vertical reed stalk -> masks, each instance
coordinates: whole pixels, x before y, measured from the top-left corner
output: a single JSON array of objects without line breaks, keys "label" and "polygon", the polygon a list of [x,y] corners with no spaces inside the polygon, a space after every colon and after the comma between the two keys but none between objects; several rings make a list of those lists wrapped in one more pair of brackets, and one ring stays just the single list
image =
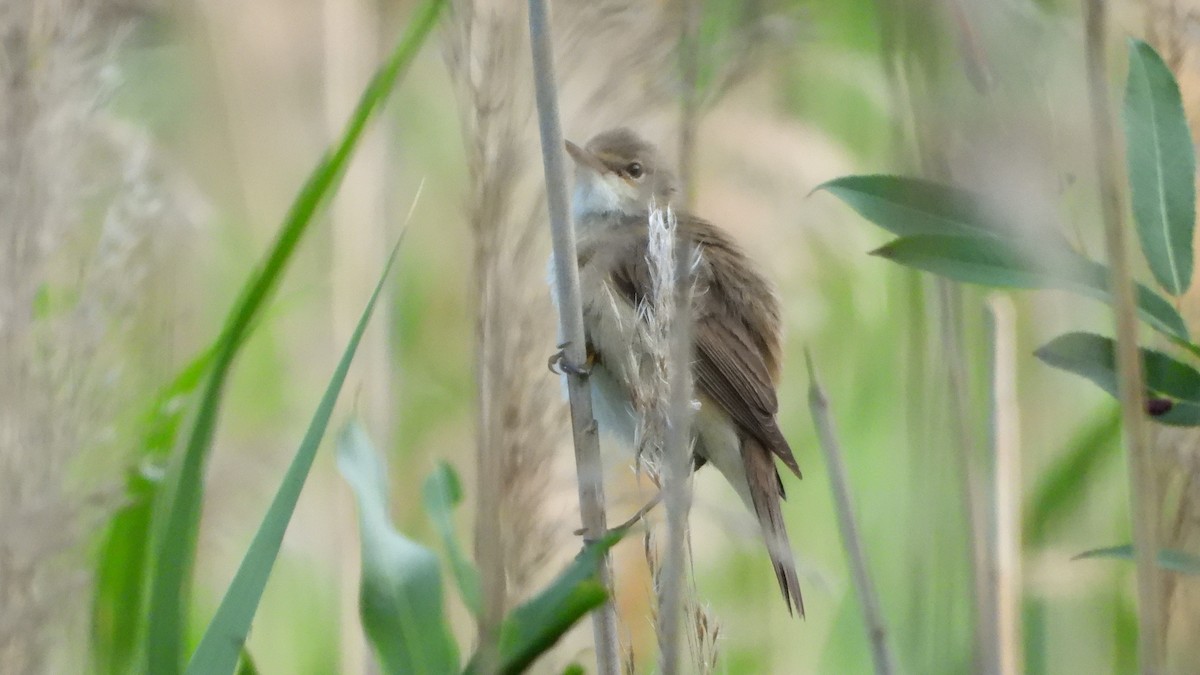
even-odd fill
[{"label": "vertical reed stalk", "polygon": [[994,655],[989,651],[994,641],[989,637],[996,633],[996,616],[991,602],[986,576],[988,553],[986,517],[983,508],[983,482],[980,476],[977,447],[972,436],[971,410],[968,402],[970,395],[965,360],[961,350],[962,340],[962,295],[960,286],[944,279],[937,279],[942,325],[942,347],[947,365],[947,379],[953,429],[955,436],[963,508],[967,518],[967,541],[973,594],[972,605],[974,620],[973,638],[975,669],[981,672],[994,672]]},{"label": "vertical reed stalk", "polygon": [[1137,343],[1137,329],[1132,281],[1125,238],[1125,211],[1122,201],[1117,150],[1115,145],[1106,56],[1106,8],[1104,0],[1084,0],[1086,67],[1095,149],[1095,155],[1107,254],[1111,271],[1110,284],[1114,297],[1119,385],[1124,433],[1129,465],[1131,512],[1137,579],[1140,671],[1146,675],[1162,672],[1158,571],[1156,566],[1157,534],[1155,475],[1147,441],[1147,425],[1144,418],[1145,402],[1143,378]]},{"label": "vertical reed stalk", "polygon": [[[545,0],[529,0],[529,20],[535,89],[553,247],[554,278],[559,304],[561,334],[565,342],[563,355],[568,363],[580,365],[586,361],[586,354],[575,240],[569,207],[564,159],[564,142],[560,126],[549,19]],[[607,529],[604,497],[603,474],[596,424],[593,415],[590,389],[586,377],[577,373],[567,375],[582,522],[588,539],[596,539],[604,535]],[[593,626],[598,672],[604,675],[617,675],[619,664],[615,610],[611,599],[593,612]],[[599,582],[612,594],[611,564],[607,554],[598,566]]]},{"label": "vertical reed stalk", "polygon": [[[476,490],[479,505],[475,537],[476,557],[480,565],[483,607],[478,619],[479,655],[482,672],[492,672],[497,662],[500,630],[506,607],[507,587],[501,531],[501,481],[498,477],[504,476],[502,454],[495,440],[499,438],[501,425],[494,402],[484,399],[479,405]],[[485,396],[497,390],[497,381],[502,375],[497,372],[497,336],[503,329],[499,327],[493,288],[483,282],[479,287],[480,319],[476,361],[479,365],[479,391]]]},{"label": "vertical reed stalk", "polygon": [[810,380],[809,393],[809,407],[829,471],[840,533],[849,560],[854,585],[870,641],[875,672],[879,675],[889,675],[897,672],[895,657],[890,647],[881,607],[869,567],[854,513],[852,497],[839,442],[836,436],[828,399],[819,381],[817,372],[810,353],[806,349],[805,358]]},{"label": "vertical reed stalk", "polygon": [[992,519],[989,538],[988,577],[991,588],[989,593],[995,618],[990,651],[995,672],[1007,675],[1021,672],[1022,654],[1021,621],[1021,588],[1020,475],[1019,410],[1016,386],[1016,356],[1015,309],[1007,296],[997,294],[988,298],[985,310],[992,345],[990,427],[993,475],[991,497]]},{"label": "vertical reed stalk", "polygon": [[[658,596],[657,627],[661,669],[664,675],[679,673],[679,634],[686,552],[687,521],[691,503],[690,405],[692,386],[690,375],[691,314],[690,310],[689,255],[677,246],[675,238],[670,236],[668,251],[674,255],[658,264],[674,266],[674,286],[660,290],[672,295],[667,351],[668,408],[666,433],[663,449],[663,489],[667,520],[667,548],[663,563],[662,585]],[[695,181],[695,141],[698,112],[699,25],[702,6],[699,0],[680,0],[679,68],[681,87],[678,169],[680,179],[682,208],[694,207]],[[674,217],[668,205],[667,212],[655,211],[651,217],[651,229],[655,227],[654,218],[668,219],[658,224],[675,234]]]},{"label": "vertical reed stalk", "polygon": [[703,6],[700,0],[679,0],[681,5],[680,38],[679,45],[681,93],[679,157],[678,168],[681,190],[682,207],[688,209],[694,206],[695,184],[695,139],[698,120],[699,99],[698,84],[699,60],[699,32]]},{"label": "vertical reed stalk", "polygon": [[[382,227],[387,222],[384,192],[385,146],[380,129],[373,129],[361,139],[355,161],[350,164],[340,190],[330,207],[332,233],[331,242],[330,280],[333,351],[350,342],[362,308],[362,299],[370,296],[389,249]],[[329,141],[335,143],[382,54],[379,45],[377,12],[364,0],[324,0],[323,8],[325,123]],[[360,549],[355,529],[340,526],[356,519],[351,491],[340,489],[333,492],[336,530],[328,535],[335,543],[339,581],[338,596],[340,616],[339,663],[341,672],[363,673],[370,656],[359,616]],[[375,320],[367,329],[344,387],[359,393],[360,407],[381,448],[390,448],[390,362],[385,320]],[[377,310],[384,314],[389,303],[383,302]]]}]

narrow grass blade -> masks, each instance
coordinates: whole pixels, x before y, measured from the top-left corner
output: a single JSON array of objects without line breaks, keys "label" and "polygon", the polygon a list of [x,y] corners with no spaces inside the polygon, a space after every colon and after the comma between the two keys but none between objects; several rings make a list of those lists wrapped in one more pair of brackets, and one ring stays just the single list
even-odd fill
[{"label": "narrow grass blade", "polygon": [[236,675],[259,675],[259,671],[256,664],[249,651],[244,646],[240,652],[240,656],[237,668]]},{"label": "narrow grass blade", "polygon": [[[1066,249],[1040,251],[1041,258],[1014,242],[980,237],[929,235],[920,235],[898,239],[876,250],[874,254],[901,264],[962,282],[1004,288],[1030,289],[1041,288],[1056,288],[1071,291],[1112,305],[1113,299],[1105,267]],[[1138,313],[1142,320],[1169,337],[1184,342],[1188,340],[1187,329],[1178,312],[1163,298],[1143,286],[1137,285]]]},{"label": "narrow grass blade", "polygon": [[112,516],[102,536],[96,567],[92,609],[91,638],[92,661],[99,673],[125,674],[135,669],[144,621],[143,606],[147,581],[146,569],[149,563],[149,537],[154,499],[160,485],[159,466],[174,446],[187,407],[185,403],[203,380],[212,362],[213,351],[208,348],[177,374],[175,378],[158,392],[139,419],[138,426],[142,431],[137,450],[137,465],[128,471],[125,490],[128,501]]},{"label": "narrow grass blade", "polygon": [[[560,575],[532,599],[512,611],[502,625],[500,641],[500,673],[506,674],[523,672],[543,653],[555,644],[561,636],[590,611],[606,602],[607,593],[598,576],[599,565],[610,548],[624,536],[625,529],[611,532],[598,541],[588,545]],[[480,674],[477,657],[473,657],[465,672],[474,675]]]},{"label": "narrow grass blade", "polygon": [[1192,244],[1195,221],[1195,154],[1178,84],[1169,68],[1149,44],[1137,39],[1129,39],[1129,67],[1123,113],[1126,141],[1126,154],[1133,212],[1143,252],[1156,279],[1163,288],[1173,295],[1181,295],[1190,285],[1193,268]]},{"label": "narrow grass blade", "polygon": [[431,550],[405,537],[393,528],[388,511],[387,471],[361,426],[351,423],[342,431],[338,446],[338,467],[354,491],[358,502],[362,552],[362,577],[360,587],[360,610],[364,628],[381,662],[384,671],[390,675],[435,675],[456,672],[459,666],[458,650],[452,638],[444,615],[441,574],[437,557]]},{"label": "narrow grass blade", "polygon": [[204,486],[203,473],[215,431],[224,386],[236,356],[252,325],[321,206],[331,197],[369,120],[380,108],[432,28],[445,0],[427,0],[416,12],[407,31],[385,65],[375,74],[354,111],[340,140],[316,166],[289,209],[273,245],[261,267],[248,280],[227,319],[217,342],[212,370],[204,386],[197,413],[186,444],[155,507],[163,523],[159,537],[149,605],[147,645],[147,669],[157,675],[175,675],[182,663],[184,624]]},{"label": "narrow grass blade", "polygon": [[[1165,570],[1190,575],[1200,575],[1200,557],[1181,551],[1170,549],[1163,549],[1158,552],[1157,559],[1158,566]],[[1130,561],[1134,560],[1133,545],[1126,544],[1117,546],[1095,549],[1079,554],[1072,559],[1076,560],[1099,558],[1110,558]]]},{"label": "narrow grass blade", "polygon": [[1114,405],[1095,415],[1075,433],[1060,456],[1042,476],[1033,492],[1024,516],[1022,528],[1029,546],[1036,547],[1047,542],[1052,524],[1065,520],[1065,516],[1081,505],[1086,497],[1089,486],[1095,484],[1097,474],[1107,462],[1118,456],[1120,447],[1120,412]]},{"label": "narrow grass blade", "polygon": [[439,535],[450,561],[457,585],[464,602],[473,615],[478,617],[482,607],[482,593],[479,573],[459,543],[452,520],[453,509],[462,501],[462,490],[458,475],[447,462],[439,462],[438,466],[425,480],[422,491],[423,504],[428,515]]},{"label": "narrow grass blade", "polygon": [[233,673],[287,528],[322,439],[351,363],[400,247],[397,243],[347,345],[290,466],[232,582],[189,663],[187,670],[189,675]]},{"label": "narrow grass blade", "polygon": [[[1060,336],[1036,350],[1035,355],[1047,364],[1082,376],[1092,381],[1115,397],[1117,396],[1115,342],[1110,338],[1090,333],[1076,332]],[[1148,349],[1141,349],[1146,387],[1153,393],[1185,401],[1200,402],[1200,373],[1191,366],[1164,353]]]},{"label": "narrow grass blade", "polygon": [[148,489],[149,479],[138,476],[131,479],[131,502],[116,512],[106,527],[97,564],[91,621],[91,659],[96,672],[117,675],[134,671],[137,660],[138,639],[142,629],[145,582],[145,566],[148,558],[147,541],[144,535],[150,530],[151,506],[142,496]]}]

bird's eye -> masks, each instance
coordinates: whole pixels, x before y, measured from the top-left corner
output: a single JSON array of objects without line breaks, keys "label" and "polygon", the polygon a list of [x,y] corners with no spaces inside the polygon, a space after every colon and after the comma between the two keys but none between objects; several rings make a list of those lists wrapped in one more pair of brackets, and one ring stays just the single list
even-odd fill
[{"label": "bird's eye", "polygon": [[625,173],[630,177],[634,179],[638,179],[642,177],[644,173],[643,166],[637,162],[633,162],[625,167]]}]

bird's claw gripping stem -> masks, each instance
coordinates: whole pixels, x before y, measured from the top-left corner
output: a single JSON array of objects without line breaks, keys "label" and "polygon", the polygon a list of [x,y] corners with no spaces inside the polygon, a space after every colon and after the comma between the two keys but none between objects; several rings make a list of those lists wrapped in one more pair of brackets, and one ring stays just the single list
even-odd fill
[{"label": "bird's claw gripping stem", "polygon": [[558,344],[558,350],[551,355],[548,360],[548,367],[551,372],[557,374],[572,374],[582,377],[586,377],[591,374],[592,369],[596,361],[595,353],[588,349],[584,364],[579,365],[568,362],[565,355],[565,349],[568,343]]}]

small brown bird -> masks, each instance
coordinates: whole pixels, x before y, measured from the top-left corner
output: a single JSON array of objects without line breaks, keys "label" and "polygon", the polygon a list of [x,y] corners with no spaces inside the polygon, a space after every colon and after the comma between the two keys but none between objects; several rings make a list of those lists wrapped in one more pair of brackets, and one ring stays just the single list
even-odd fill
[{"label": "small brown bird", "polygon": [[[781,323],[779,306],[772,287],[728,235],[708,221],[676,211],[679,251],[698,251],[692,298],[692,374],[699,405],[693,424],[695,467],[711,461],[757,516],[788,611],[804,614],[797,573],[780,508],[785,491],[774,461],[779,458],[798,478],[801,471],[778,425],[776,388],[781,372]],[[674,179],[652,146],[624,127],[599,134],[584,149],[568,141],[565,147],[577,166],[572,208],[576,232],[581,291],[595,413],[601,430],[616,435],[632,445],[636,420],[633,399],[638,379],[636,324],[642,319],[638,309],[653,289],[647,254],[650,204],[667,205],[675,191]]]}]

